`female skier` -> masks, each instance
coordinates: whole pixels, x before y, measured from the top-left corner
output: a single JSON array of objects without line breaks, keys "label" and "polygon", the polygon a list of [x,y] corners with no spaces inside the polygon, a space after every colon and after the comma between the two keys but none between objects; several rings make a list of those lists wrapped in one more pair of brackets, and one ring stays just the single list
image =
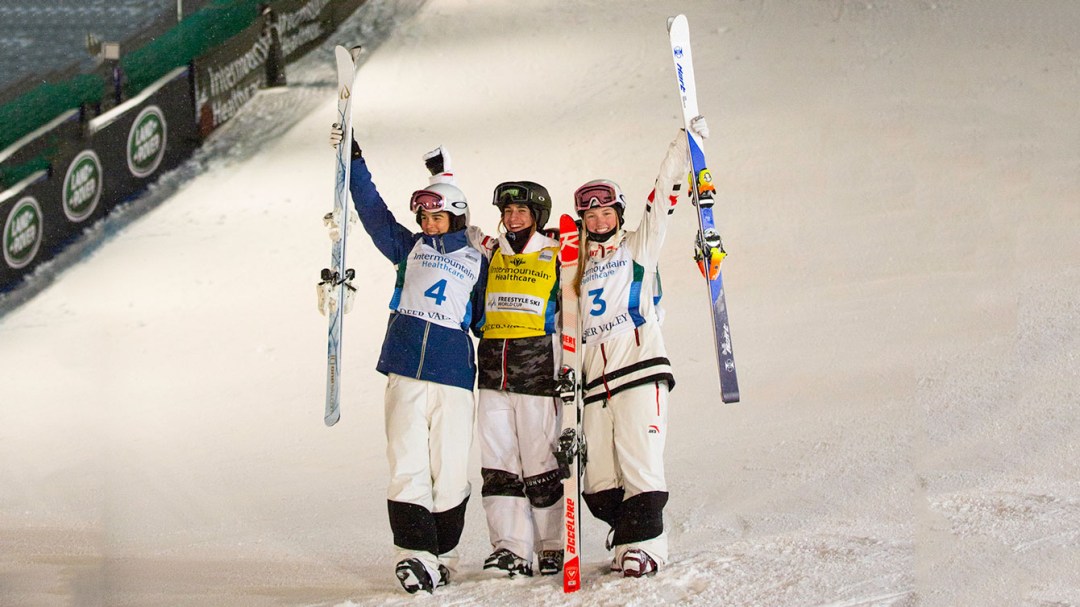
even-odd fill
[{"label": "female skier", "polygon": [[[583,229],[578,289],[582,320],[584,405],[582,424],[588,450],[582,496],[593,515],[611,526],[608,545],[616,550],[611,568],[629,578],[654,575],[668,560],[668,547],[661,514],[668,499],[663,460],[668,421],[668,393],[675,384],[660,328],[663,314],[659,306],[660,287],[657,263],[668,221],[689,173],[688,141],[684,131],[670,145],[637,230],[624,230],[625,198],[617,183],[602,179],[587,182],[575,191],[574,202]],[[704,137],[708,132],[704,118],[697,117],[690,128]]]},{"label": "female skier", "polygon": [[[468,479],[468,463],[474,417],[473,387],[476,372],[473,343],[468,331],[480,323],[474,311],[482,310],[487,259],[467,241],[468,205],[464,194],[453,184],[448,159],[441,147],[424,157],[432,173],[431,185],[412,194],[409,207],[422,231],[415,233],[397,222],[376,189],[358,145],[353,141],[350,189],[361,223],[380,252],[397,267],[397,278],[390,304],[391,313],[376,370],[388,376],[385,398],[385,425],[390,476],[388,495],[389,520],[398,554],[395,574],[404,589],[411,594],[421,590],[429,592],[447,583],[458,562],[456,549],[464,526],[465,510],[471,489]],[[343,141],[342,130],[335,124],[331,131],[331,142],[335,147]]]},{"label": "female skier", "polygon": [[562,487],[558,466],[553,454],[560,426],[555,384],[557,359],[556,322],[558,242],[541,232],[551,212],[551,202],[546,188],[532,181],[503,182],[494,189],[493,204],[500,209],[502,234],[493,239],[474,233],[474,243],[485,251],[490,261],[485,301],[485,316],[478,350],[479,362],[478,434],[481,448],[482,494],[493,552],[485,561],[484,568],[505,574],[531,576],[534,552],[541,575],[553,575],[562,569],[561,501]]}]

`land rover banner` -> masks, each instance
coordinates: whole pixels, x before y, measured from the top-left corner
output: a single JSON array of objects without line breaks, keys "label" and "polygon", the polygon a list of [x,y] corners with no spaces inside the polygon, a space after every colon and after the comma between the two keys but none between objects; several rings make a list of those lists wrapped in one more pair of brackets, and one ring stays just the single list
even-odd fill
[{"label": "land rover banner", "polygon": [[103,181],[103,170],[101,162],[97,154],[90,148],[77,154],[69,163],[63,179],[62,190],[62,206],[64,214],[69,221],[75,223],[81,223],[93,216],[99,205],[101,197]]},{"label": "land rover banner", "polygon": [[6,265],[12,269],[18,270],[28,266],[35,258],[41,246],[44,233],[44,222],[40,203],[33,196],[27,196],[20,199],[10,207],[3,224],[3,256]]},{"label": "land rover banner", "polygon": [[[91,136],[89,149],[75,156],[66,169],[68,177],[64,182],[64,195],[70,197],[71,204],[65,203],[65,215],[74,222],[85,214],[90,217],[103,207],[105,212],[144,190],[146,185],[190,157],[198,142],[194,121],[194,109],[190,97],[188,69],[180,69],[153,85],[147,93],[92,120],[88,129]],[[93,205],[95,186],[100,187],[100,202]]]},{"label": "land rover banner", "polygon": [[49,179],[46,171],[39,171],[29,176],[14,187],[0,192],[0,293],[17,285],[22,276],[33,271],[38,264],[46,260],[69,239],[68,223],[64,217],[59,205],[58,179]]}]

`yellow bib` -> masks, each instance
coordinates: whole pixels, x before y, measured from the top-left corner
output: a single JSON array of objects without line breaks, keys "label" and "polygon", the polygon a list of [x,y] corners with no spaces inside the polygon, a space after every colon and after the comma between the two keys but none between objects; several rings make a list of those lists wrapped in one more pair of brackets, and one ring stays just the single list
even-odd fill
[{"label": "yellow bib", "polygon": [[554,333],[556,276],[556,269],[558,262],[558,247],[548,247],[536,252],[511,255],[504,255],[501,250],[496,250],[490,262],[485,303],[484,338],[501,339],[540,336]]}]

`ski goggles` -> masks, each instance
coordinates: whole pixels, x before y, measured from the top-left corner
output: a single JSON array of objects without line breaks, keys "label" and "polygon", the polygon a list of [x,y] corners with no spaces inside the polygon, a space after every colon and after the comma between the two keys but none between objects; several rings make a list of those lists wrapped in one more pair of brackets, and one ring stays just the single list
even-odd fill
[{"label": "ski goggles", "polygon": [[416,213],[422,210],[432,212],[445,210],[446,200],[441,194],[430,190],[418,190],[412,193],[410,200],[410,207],[411,212]]},{"label": "ski goggles", "polygon": [[575,209],[579,212],[583,212],[591,208],[614,206],[622,202],[619,194],[612,185],[601,183],[596,184],[588,184],[579,188],[574,194],[574,199]]},{"label": "ski goggles", "polygon": [[536,200],[536,194],[530,185],[522,182],[504,182],[495,187],[493,198],[493,205],[500,206],[511,203],[522,204],[528,204]]}]

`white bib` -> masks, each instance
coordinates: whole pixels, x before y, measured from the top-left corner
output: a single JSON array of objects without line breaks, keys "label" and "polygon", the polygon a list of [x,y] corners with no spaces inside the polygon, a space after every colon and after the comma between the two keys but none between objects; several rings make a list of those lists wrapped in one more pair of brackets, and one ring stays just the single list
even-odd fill
[{"label": "white bib", "polygon": [[619,247],[611,257],[591,260],[587,263],[581,284],[581,295],[582,337],[584,342],[596,343],[631,330],[639,324],[640,314],[641,277],[635,277],[635,265],[627,247]]},{"label": "white bib", "polygon": [[468,321],[470,296],[479,276],[481,264],[481,253],[471,247],[463,247],[451,253],[442,253],[418,240],[406,262],[405,280],[399,294],[391,304],[391,308],[400,314],[419,318],[449,328],[464,328]]}]

